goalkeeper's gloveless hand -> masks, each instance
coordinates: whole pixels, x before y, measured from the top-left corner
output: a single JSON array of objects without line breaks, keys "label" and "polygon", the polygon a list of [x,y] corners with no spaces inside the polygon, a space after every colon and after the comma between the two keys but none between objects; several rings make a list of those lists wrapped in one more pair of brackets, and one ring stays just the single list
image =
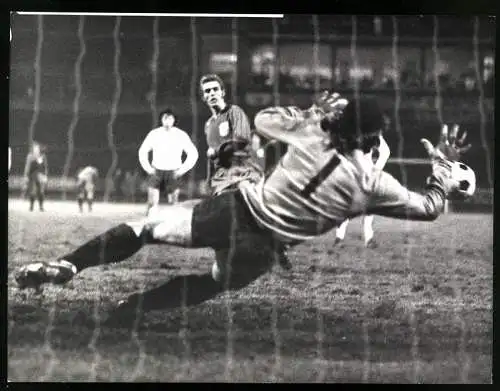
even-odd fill
[{"label": "goalkeeper's gloveless hand", "polygon": [[447,157],[439,147],[439,143],[437,146],[433,146],[429,140],[425,139],[420,139],[425,149],[431,160],[432,168],[432,174],[427,181],[428,186],[435,186],[444,191],[446,197],[451,193],[458,188],[459,184],[452,176],[452,168],[453,162],[449,159]]},{"label": "goalkeeper's gloveless hand", "polygon": [[[450,134],[448,130],[448,126],[446,124],[442,126],[440,134],[439,142],[436,147],[437,150],[441,152],[445,159],[452,161],[459,161],[462,155],[466,152],[471,148],[471,144],[465,145],[464,146],[467,133],[465,130],[459,139],[457,138],[459,129],[459,125],[457,124],[454,125]],[[428,140],[424,139],[426,143],[431,144]]]},{"label": "goalkeeper's gloveless hand", "polygon": [[347,106],[348,102],[345,98],[342,98],[340,94],[335,92],[324,91],[315,99],[313,104],[310,110],[314,112],[318,112],[323,116],[327,116],[331,119],[335,119],[339,117],[346,106]]}]

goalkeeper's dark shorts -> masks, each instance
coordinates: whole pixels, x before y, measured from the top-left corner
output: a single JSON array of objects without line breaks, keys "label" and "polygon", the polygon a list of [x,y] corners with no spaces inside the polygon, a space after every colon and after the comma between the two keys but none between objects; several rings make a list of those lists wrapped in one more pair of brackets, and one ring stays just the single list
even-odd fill
[{"label": "goalkeeper's dark shorts", "polygon": [[272,268],[277,243],[270,232],[260,227],[256,222],[248,208],[239,190],[228,190],[218,195],[207,198],[194,207],[192,221],[192,243],[194,247],[210,247],[216,250],[218,268],[231,279],[231,288],[239,288],[246,285],[268,271]]},{"label": "goalkeeper's dark shorts", "polygon": [[237,188],[238,183],[244,180],[248,180],[255,183],[262,178],[263,174],[259,167],[251,165],[236,165],[229,168],[219,167],[212,176],[210,180],[211,193],[214,195]]}]

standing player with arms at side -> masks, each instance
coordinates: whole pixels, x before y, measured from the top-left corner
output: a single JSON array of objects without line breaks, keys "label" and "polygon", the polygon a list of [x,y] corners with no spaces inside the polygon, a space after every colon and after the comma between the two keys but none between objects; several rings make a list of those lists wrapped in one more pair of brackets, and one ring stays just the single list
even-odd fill
[{"label": "standing player with arms at side", "polygon": [[[390,149],[383,137],[380,140],[380,145],[373,149],[372,154],[375,170],[383,170],[390,156]],[[364,242],[367,247],[372,248],[377,247],[377,244],[373,237],[374,235],[373,225],[374,215],[363,215],[363,232]],[[343,242],[350,219],[346,219],[336,230],[336,235],[335,244],[339,244]]]},{"label": "standing player with arms at side", "polygon": [[[200,77],[200,87],[202,98],[210,110],[212,115],[205,124],[205,132],[208,148],[207,152],[208,162],[208,173],[207,177],[212,195],[235,189],[240,181],[247,180],[257,182],[263,175],[262,169],[252,156],[252,147],[253,135],[247,115],[238,105],[227,103],[226,98],[226,91],[224,81],[217,74],[208,74]],[[284,269],[290,269],[291,265],[283,247],[276,249],[276,260]],[[216,254],[217,258],[227,257],[223,250]]]},{"label": "standing player with arms at side", "polygon": [[88,206],[88,211],[91,212],[93,203],[96,184],[98,177],[98,169],[92,166],[87,166],[78,171],[77,177],[77,200],[80,212],[83,213],[83,205],[86,201]]},{"label": "standing player with arms at side", "polygon": [[[178,195],[178,180],[185,174],[194,167],[198,159],[198,152],[196,147],[187,133],[179,128],[175,126],[175,116],[172,110],[166,109],[159,114],[160,126],[150,131],[147,135],[139,149],[138,154],[140,163],[145,172],[149,175],[148,182],[148,200],[147,215],[158,207],[160,196],[160,190],[163,188],[170,198],[176,191]],[[153,154],[152,162],[150,164],[148,155],[151,150]],[[182,163],[182,157],[183,151],[186,155],[186,159]]]},{"label": "standing player with arms at side", "polygon": [[242,180],[237,189],[221,193],[204,200],[194,206],[184,205],[165,207],[157,214],[142,220],[118,225],[92,239],[75,250],[52,262],[38,262],[22,267],[16,274],[15,278],[20,287],[35,287],[47,282],[63,284],[85,268],[107,263],[123,261],[135,253],[147,243],[163,243],[191,248],[211,247],[216,250],[227,250],[230,256],[213,264],[211,273],[176,276],[163,285],[144,293],[134,294],[118,306],[109,319],[110,324],[117,320],[122,324],[121,314],[132,314],[136,318],[138,303],[146,310],[194,305],[213,298],[224,291],[241,289],[269,271],[272,266],[275,242],[298,243],[316,238],[335,228],[346,219],[366,214],[373,214],[402,219],[432,221],[440,215],[446,198],[459,191],[461,178],[453,174],[453,163],[448,160],[441,143],[436,148],[427,140],[421,140],[432,162],[432,172],[423,194],[410,191],[388,173],[375,169],[372,159],[373,147],[379,145],[384,125],[382,113],[374,101],[362,99],[349,102],[338,120],[317,109],[303,111],[293,107],[274,107],[261,111],[255,118],[256,130],[268,139],[278,139],[290,146],[271,174],[257,183]]},{"label": "standing player with arms at side", "polygon": [[245,180],[257,181],[262,177],[262,172],[251,156],[251,148],[252,132],[248,118],[244,112],[239,106],[227,103],[225,98],[226,92],[224,83],[218,75],[211,74],[200,77],[200,87],[203,101],[207,104],[212,114],[205,124],[205,132],[208,148],[207,153],[209,168],[209,175],[207,179],[210,184],[211,194],[218,194],[226,190],[234,189],[240,181]]},{"label": "standing player with arms at side", "polygon": [[45,192],[48,179],[48,164],[45,150],[40,143],[34,141],[31,150],[27,156],[24,172],[24,176],[26,183],[26,188],[30,203],[30,211],[34,211],[35,200],[38,200],[39,208],[40,211],[44,211],[44,206]]}]

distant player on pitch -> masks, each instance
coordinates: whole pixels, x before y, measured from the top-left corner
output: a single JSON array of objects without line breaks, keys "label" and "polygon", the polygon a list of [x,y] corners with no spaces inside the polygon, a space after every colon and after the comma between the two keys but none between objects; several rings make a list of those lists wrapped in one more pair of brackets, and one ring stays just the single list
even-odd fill
[{"label": "distant player on pitch", "polygon": [[88,211],[91,212],[93,203],[97,179],[98,179],[98,171],[96,167],[90,166],[86,166],[78,172],[77,177],[77,200],[80,212],[83,213],[83,206],[86,201],[88,207]]},{"label": "distant player on pitch", "polygon": [[30,202],[30,211],[34,211],[35,200],[38,200],[39,208],[40,211],[44,211],[44,203],[46,186],[48,181],[48,164],[45,150],[40,143],[34,141],[32,145],[31,150],[28,154],[26,160],[24,172],[24,176],[26,185],[26,189]]},{"label": "distant player on pitch", "polygon": [[[382,171],[390,156],[390,149],[384,138],[381,138],[380,145],[373,148],[372,154],[374,165],[374,169]],[[374,238],[373,222],[374,218],[373,215],[363,215],[363,234],[365,245],[370,248],[374,248],[378,246]],[[335,244],[340,244],[343,242],[350,219],[346,219],[336,230],[336,237]]]},{"label": "distant player on pitch", "polygon": [[[165,109],[159,115],[160,126],[150,131],[147,135],[139,149],[138,154],[140,163],[145,172],[149,175],[148,182],[148,198],[147,215],[158,207],[160,196],[160,191],[162,187],[169,196],[169,202],[173,203],[177,202],[179,193],[178,182],[181,177],[194,167],[198,159],[199,154],[196,147],[187,133],[179,128],[175,126],[175,115],[171,109]],[[153,155],[151,164],[148,156],[151,151]],[[183,151],[186,155],[186,159],[182,162]]]},{"label": "distant player on pitch", "polygon": [[93,238],[71,252],[51,262],[34,262],[19,269],[14,276],[20,287],[37,287],[45,283],[64,284],[86,268],[125,260],[149,243],[162,243],[190,248],[209,248],[228,251],[228,258],[215,260],[211,272],[203,274],[176,275],[166,283],[147,292],[134,294],[119,305],[107,320],[108,324],[123,324],[121,316],[127,314],[135,319],[139,315],[138,306],[145,310],[172,308],[195,305],[210,299],[225,291],[242,289],[270,270],[273,263],[276,242],[296,244],[316,238],[337,227],[346,219],[366,214],[374,214],[401,219],[432,221],[441,214],[446,198],[462,190],[463,178],[458,175],[447,151],[448,147],[454,151],[458,148],[456,142],[441,142],[435,147],[427,140],[421,141],[431,160],[432,171],[423,193],[412,192],[403,186],[391,175],[374,167],[372,156],[373,148],[380,143],[384,126],[383,115],[375,101],[362,98],[348,103],[334,94],[331,111],[325,112],[316,106],[304,111],[294,107],[272,107],[259,112],[255,119],[256,130],[268,139],[278,139],[290,146],[271,173],[256,184],[249,181],[240,181],[238,188],[212,196],[193,206],[189,204],[168,206],[142,220],[120,224]]}]

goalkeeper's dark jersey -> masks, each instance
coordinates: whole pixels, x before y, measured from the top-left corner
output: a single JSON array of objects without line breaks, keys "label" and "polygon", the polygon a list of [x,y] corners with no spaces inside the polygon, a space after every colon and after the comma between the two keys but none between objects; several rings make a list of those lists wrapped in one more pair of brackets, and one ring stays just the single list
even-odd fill
[{"label": "goalkeeper's dark jersey", "polygon": [[341,154],[335,149],[327,147],[329,141],[319,125],[304,118],[301,111],[293,108],[271,108],[261,111],[255,118],[256,132],[268,138],[275,138],[289,145],[287,153],[283,156],[271,174],[256,185],[251,185],[245,182],[240,183],[239,188],[253,216],[259,224],[271,230],[283,241],[296,242],[311,239],[326,232],[342,223],[347,218],[351,218],[364,214],[374,214],[398,218],[406,218],[414,220],[430,220],[436,218],[442,210],[445,198],[445,182],[451,171],[451,166],[444,160],[439,167],[435,167],[426,194],[419,194],[411,191],[404,187],[388,173],[382,171],[374,165],[371,156],[367,157],[361,150],[355,150],[349,156]]}]

